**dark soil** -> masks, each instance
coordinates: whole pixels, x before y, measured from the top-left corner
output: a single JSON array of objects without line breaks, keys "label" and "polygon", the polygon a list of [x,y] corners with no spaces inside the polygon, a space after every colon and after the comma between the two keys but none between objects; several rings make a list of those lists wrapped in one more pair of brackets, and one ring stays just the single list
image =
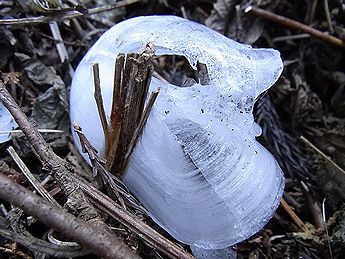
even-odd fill
[{"label": "dark soil", "polygon": [[[340,39],[345,39],[345,3],[338,0],[323,1],[311,0],[306,1],[268,0],[242,1],[222,0],[180,1],[156,0],[137,3],[91,16],[80,17],[72,20],[64,19],[58,24],[69,59],[61,63],[54,38],[47,23],[0,25],[0,77],[25,114],[31,118],[37,128],[63,130],[64,133],[44,133],[45,139],[60,157],[78,161],[71,153],[70,126],[68,112],[68,93],[71,80],[70,68],[74,69],[92,44],[113,24],[125,19],[141,15],[168,14],[180,16],[203,24],[235,40],[258,47],[270,47],[279,50],[284,61],[284,71],[276,85],[258,99],[255,108],[255,118],[264,131],[259,139],[274,155],[285,173],[286,183],[284,198],[287,203],[285,207],[281,206],[264,229],[248,240],[238,244],[236,248],[240,258],[344,258],[345,248],[345,67],[344,45],[338,46],[331,42],[315,38],[297,29],[290,29],[278,23],[267,20],[244,10],[251,5],[305,24]],[[0,145],[0,170],[32,191],[32,189],[6,151],[12,145],[30,169],[38,179],[45,180],[47,173],[33,153],[29,143],[22,134],[13,134],[12,140]],[[59,18],[67,12],[43,10],[27,3],[36,1],[19,1],[0,1],[0,19],[47,16]],[[181,57],[161,58],[156,64],[161,75],[174,84],[184,83],[183,76],[190,78],[195,77]],[[165,258],[162,254],[144,244],[142,240],[114,222],[108,223],[119,227],[118,233],[126,243],[144,258]],[[0,236],[0,258],[43,258],[21,245]],[[21,222],[32,235],[44,239],[48,229],[38,222],[32,224]],[[54,180],[49,181],[46,187],[62,205],[66,199]],[[80,0],[81,10],[108,5],[107,0]],[[7,211],[11,209],[8,203],[0,200],[0,227]],[[149,220],[145,219],[152,227],[160,229]],[[70,6],[77,1],[64,1]],[[171,73],[171,67],[177,68]],[[22,216],[21,221],[28,219]]]}]

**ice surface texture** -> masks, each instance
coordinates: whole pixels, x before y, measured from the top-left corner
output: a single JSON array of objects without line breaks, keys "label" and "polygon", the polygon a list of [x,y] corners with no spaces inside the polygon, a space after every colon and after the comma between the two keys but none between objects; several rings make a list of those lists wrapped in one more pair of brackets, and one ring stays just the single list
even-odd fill
[{"label": "ice surface texture", "polygon": [[[0,131],[10,131],[17,127],[17,125],[12,116],[9,112],[4,106],[2,102],[0,102]],[[10,134],[4,133],[6,134],[0,134],[0,144],[5,142],[11,139]]]},{"label": "ice surface texture", "polygon": [[151,84],[151,89],[161,86],[161,90],[150,116],[143,134],[134,151],[123,181],[148,210],[154,220],[175,238],[185,243],[208,249],[220,249],[244,240],[262,228],[270,218],[277,207],[283,191],[284,181],[281,170],[273,156],[254,139],[261,134],[261,129],[253,120],[252,107],[256,97],[271,86],[278,79],[283,67],[279,52],[271,49],[254,49],[249,46],[237,43],[199,24],[175,16],[148,16],[130,19],[116,25],[103,35],[88,52],[77,68],[71,90],[71,121],[79,124],[92,144],[102,153],[104,146],[104,138],[93,94],[92,63],[99,63],[101,84],[106,113],[110,113],[115,58],[120,53],[141,52],[148,42],[153,43],[157,55],[168,55],[175,54],[185,56],[195,69],[197,61],[207,65],[211,84],[204,86],[198,84],[188,87],[179,87],[154,79]]}]

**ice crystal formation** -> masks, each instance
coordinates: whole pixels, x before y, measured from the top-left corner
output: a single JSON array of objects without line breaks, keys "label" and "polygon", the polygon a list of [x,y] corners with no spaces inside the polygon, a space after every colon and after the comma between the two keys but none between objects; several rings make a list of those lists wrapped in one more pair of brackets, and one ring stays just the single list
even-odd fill
[{"label": "ice crystal formation", "polygon": [[270,218],[278,205],[283,191],[284,181],[281,170],[273,156],[256,141],[255,137],[261,134],[261,128],[254,122],[252,110],[255,99],[278,79],[283,67],[279,52],[272,49],[257,49],[236,42],[197,23],[173,16],[149,16],[130,19],[115,25],[98,40],[85,56],[76,70],[71,89],[71,121],[80,125],[90,141],[101,153],[104,149],[104,137],[93,94],[92,63],[99,63],[101,85],[105,109],[109,117],[111,102],[115,58],[120,53],[140,53],[149,42],[155,46],[156,55],[180,55],[186,57],[195,70],[198,61],[207,65],[210,81],[207,85],[194,84],[190,87],[179,87],[153,78],[150,88],[154,89],[159,86],[161,90],[148,120],[144,131],[131,157],[123,181],[146,208],[154,220],[174,237],[184,243],[208,249],[217,249],[224,248],[248,238],[262,228]]}]

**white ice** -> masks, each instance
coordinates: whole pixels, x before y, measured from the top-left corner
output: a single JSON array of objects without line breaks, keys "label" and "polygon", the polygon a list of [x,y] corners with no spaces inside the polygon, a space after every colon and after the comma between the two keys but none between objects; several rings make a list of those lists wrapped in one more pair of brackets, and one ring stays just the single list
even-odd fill
[{"label": "white ice", "polygon": [[7,132],[12,130],[17,127],[17,125],[12,116],[9,112],[4,106],[2,102],[0,102],[0,139],[0,143],[3,143],[7,141],[11,138],[9,133],[6,133],[2,134],[1,132]]},{"label": "white ice", "polygon": [[[116,25],[104,34],[87,53],[77,68],[71,90],[71,121],[80,125],[91,143],[102,153],[104,146],[104,138],[93,95],[92,63],[99,63],[102,92],[107,114],[110,112],[115,58],[120,53],[141,52],[147,43],[153,43],[157,55],[170,55],[175,54],[185,56],[195,69],[197,61],[207,65],[211,84],[204,86],[198,84],[182,88],[154,79],[151,84],[151,89],[162,88],[152,111],[143,134],[134,151],[124,178],[124,182],[146,208],[154,220],[174,237],[182,242],[202,248],[217,249],[228,247],[249,237],[261,229],[271,217],[278,205],[283,191],[284,179],[278,164],[272,155],[256,141],[254,137],[261,134],[260,127],[253,121],[252,108],[256,97],[273,85],[278,78],[283,67],[279,52],[272,49],[255,49],[231,40],[199,24],[174,16],[149,16],[130,19]],[[76,144],[79,139],[74,136]]]}]

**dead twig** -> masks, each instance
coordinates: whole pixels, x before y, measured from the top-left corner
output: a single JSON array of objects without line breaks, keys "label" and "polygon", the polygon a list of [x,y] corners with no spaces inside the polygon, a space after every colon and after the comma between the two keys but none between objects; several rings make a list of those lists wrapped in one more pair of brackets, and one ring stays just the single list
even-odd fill
[{"label": "dead twig", "polygon": [[104,108],[102,95],[101,92],[100,80],[99,69],[99,65],[100,64],[96,63],[92,65],[93,72],[94,86],[94,99],[95,99],[102,126],[103,131],[105,140],[105,145],[108,146],[109,144],[109,128]]},{"label": "dead twig", "polygon": [[303,136],[300,136],[301,141],[308,145],[310,147],[320,155],[335,168],[340,172],[344,174],[345,176],[345,170],[342,168],[329,157],[325,154],[313,144]]},{"label": "dead twig", "polygon": [[92,167],[93,175],[95,178],[98,174],[102,180],[106,188],[108,196],[114,200],[119,202],[123,208],[127,209],[124,201],[120,195],[120,190],[122,195],[126,192],[119,185],[119,180],[115,183],[111,175],[104,167],[106,161],[98,156],[98,152],[92,145],[86,137],[82,131],[81,127],[77,125],[73,125],[74,130],[77,134],[79,138],[82,148],[83,153],[87,153],[90,160]]},{"label": "dead twig", "polygon": [[33,175],[22,160],[21,159],[12,146],[10,146],[7,150],[21,171],[29,181],[32,185],[40,194],[43,197],[52,204],[60,208],[62,208],[61,207],[57,202],[50,194],[48,191],[43,188],[41,184]]},{"label": "dead twig", "polygon": [[292,29],[304,31],[314,37],[334,45],[336,46],[345,48],[345,43],[341,39],[320,31],[311,27],[291,19],[278,15],[266,10],[259,8],[251,6],[250,6],[245,9],[245,13],[249,13],[277,23]]},{"label": "dead twig", "polygon": [[314,199],[311,193],[307,184],[302,181],[301,182],[301,188],[304,195],[306,199],[307,205],[314,220],[314,222],[317,228],[320,228],[324,226],[322,218],[322,212],[319,205]]},{"label": "dead twig", "polygon": [[0,175],[0,198],[5,200],[24,210],[26,213],[35,217],[41,222],[73,239],[94,253],[105,258],[141,258],[132,252],[123,244],[119,245],[119,240],[113,235],[101,228],[99,228],[92,224],[87,223],[67,212],[49,203],[49,202],[27,190],[27,189],[11,180],[1,172]]},{"label": "dead twig", "polygon": [[57,22],[55,21],[53,21],[49,23],[50,29],[54,39],[56,47],[57,50],[60,58],[61,63],[65,62],[66,60],[68,63],[69,73],[71,77],[72,78],[73,78],[74,72],[74,70],[72,66],[69,61],[70,60],[69,57],[67,50],[61,35],[60,29]]},{"label": "dead twig", "polygon": [[140,2],[142,0],[125,0],[112,4],[94,8],[88,10],[88,14],[85,14],[78,11],[70,11],[62,14],[45,16],[32,17],[28,18],[8,19],[4,19],[0,20],[0,25],[21,25],[36,24],[47,23],[51,21],[58,21],[70,19],[87,15],[90,15],[111,10],[114,9],[126,6],[131,4]]},{"label": "dead twig", "polygon": [[309,231],[305,224],[303,222],[291,208],[283,198],[282,198],[280,202],[280,204],[283,208],[288,214],[293,221],[299,228],[301,230],[304,232],[305,232]]},{"label": "dead twig", "polygon": [[329,31],[331,34],[334,33],[334,29],[332,24],[331,15],[329,9],[328,0],[324,0],[324,9],[326,18],[328,25]]},{"label": "dead twig", "polygon": [[313,23],[315,15],[316,8],[318,4],[318,0],[308,0],[307,3],[307,9],[304,21],[305,21],[305,23],[309,25]]},{"label": "dead twig", "polygon": [[326,198],[324,198],[322,204],[322,211],[323,221],[325,229],[326,236],[327,242],[329,253],[330,258],[333,259],[333,254],[331,244],[330,235],[329,237],[328,227],[326,219],[325,204]]}]

